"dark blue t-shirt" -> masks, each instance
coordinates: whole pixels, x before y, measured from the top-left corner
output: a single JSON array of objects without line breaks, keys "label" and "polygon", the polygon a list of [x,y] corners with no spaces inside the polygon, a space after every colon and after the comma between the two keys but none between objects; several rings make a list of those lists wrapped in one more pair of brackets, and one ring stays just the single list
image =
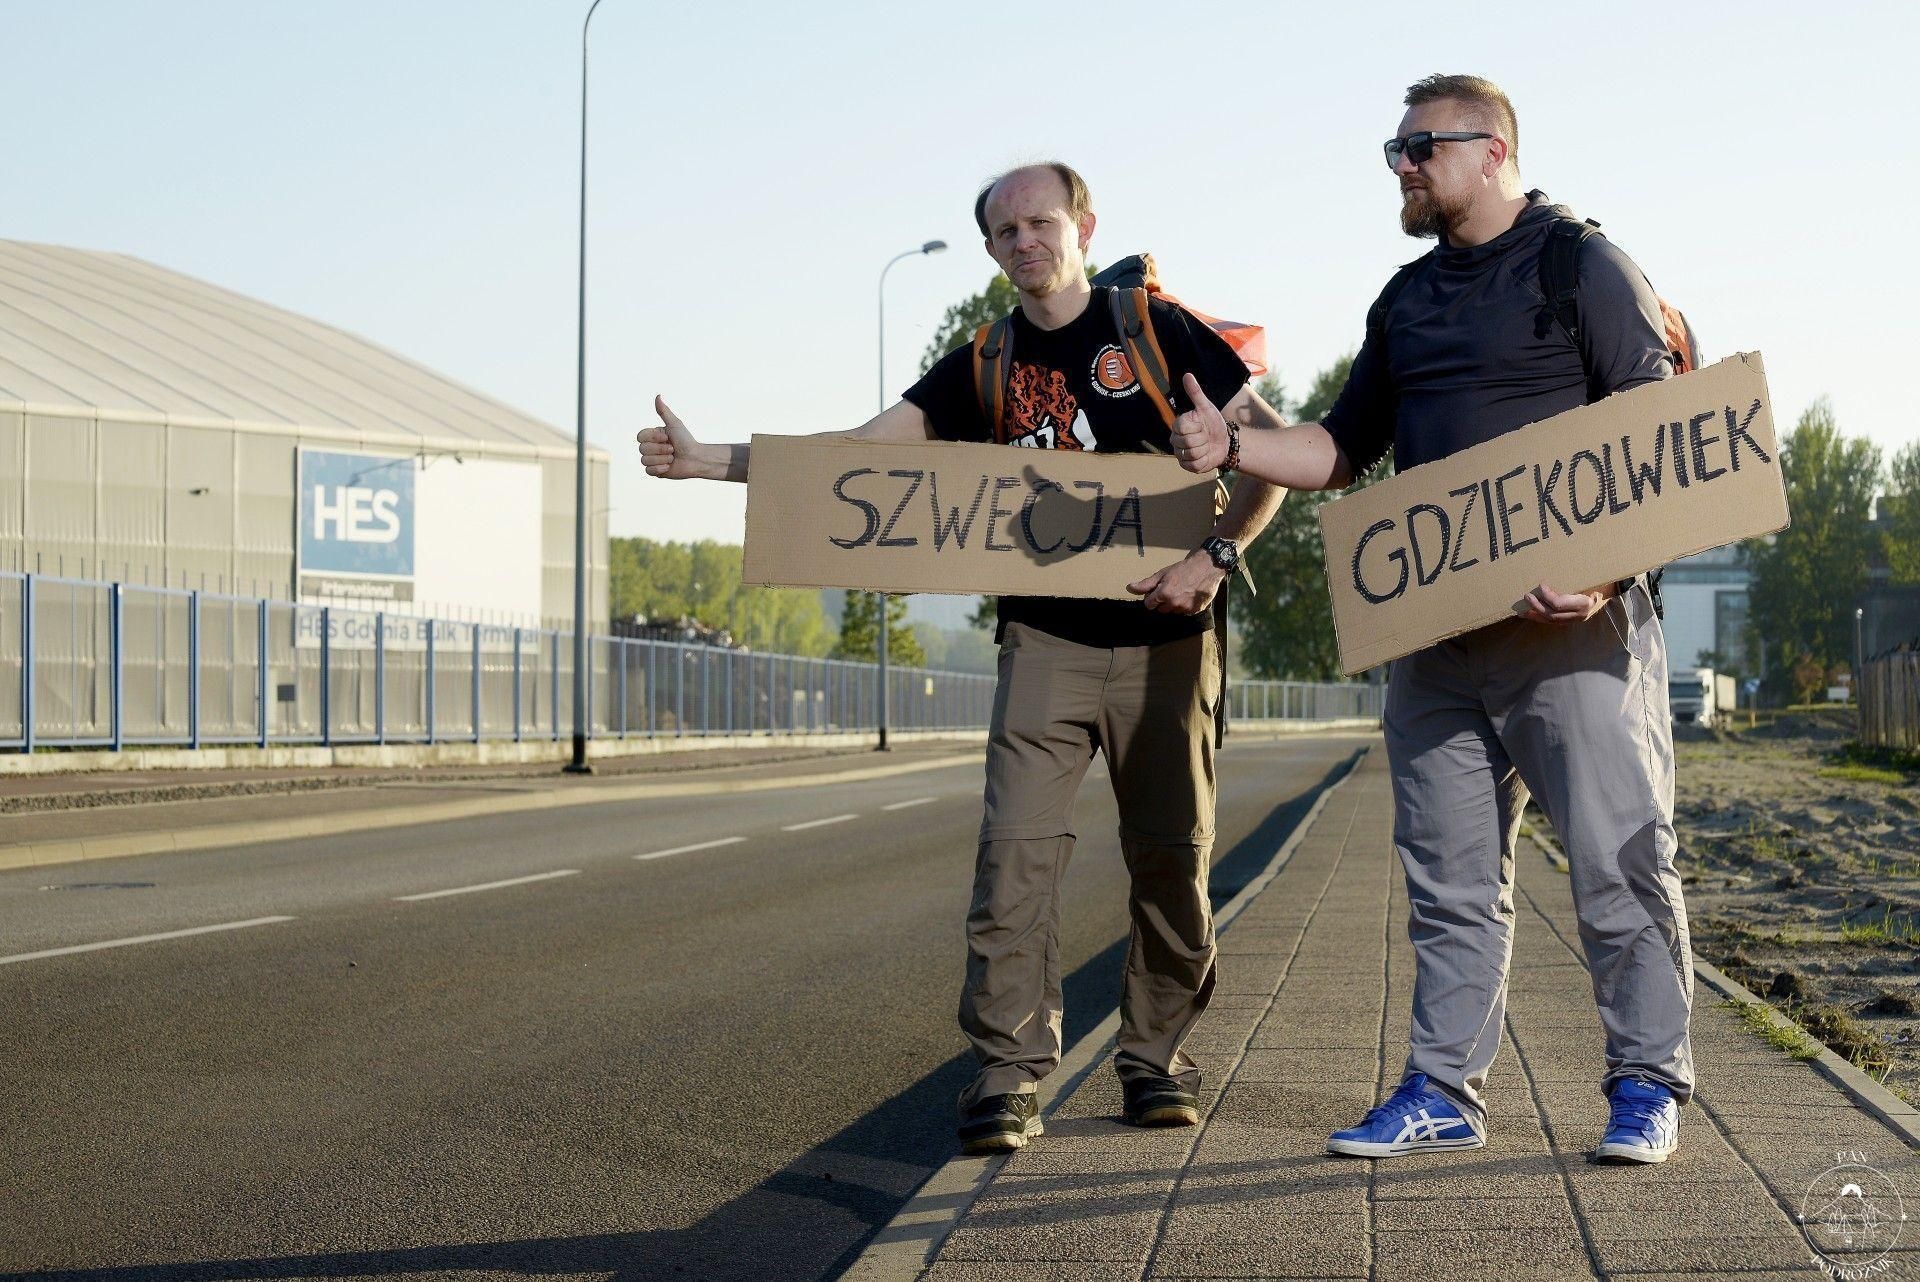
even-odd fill
[{"label": "dark blue t-shirt", "polygon": [[1583,351],[1554,319],[1540,289],[1540,257],[1553,221],[1573,214],[1535,190],[1511,229],[1481,246],[1457,247],[1442,241],[1411,275],[1376,331],[1369,332],[1336,403],[1321,421],[1358,475],[1374,468],[1391,448],[1399,471],[1435,460],[1613,393],[1671,376],[1672,364],[1658,300],[1638,266],[1604,236],[1590,237],[1580,251],[1578,294]]}]

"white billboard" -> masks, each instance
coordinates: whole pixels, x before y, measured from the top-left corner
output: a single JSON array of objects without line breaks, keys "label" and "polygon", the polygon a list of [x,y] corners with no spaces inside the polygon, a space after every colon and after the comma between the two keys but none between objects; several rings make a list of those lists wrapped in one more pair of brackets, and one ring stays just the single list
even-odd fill
[{"label": "white billboard", "polygon": [[[541,560],[542,475],[538,463],[436,454],[412,458],[302,449],[297,463],[300,599],[379,609],[381,602],[411,601],[410,612],[536,624],[542,607]],[[379,480],[380,492],[363,496],[357,491],[373,486],[367,477]],[[389,527],[405,537],[391,537]]]}]

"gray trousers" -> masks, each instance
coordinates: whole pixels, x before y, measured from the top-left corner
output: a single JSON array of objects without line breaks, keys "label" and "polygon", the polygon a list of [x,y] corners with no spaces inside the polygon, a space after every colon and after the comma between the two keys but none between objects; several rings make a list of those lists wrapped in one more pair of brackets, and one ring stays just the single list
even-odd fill
[{"label": "gray trousers", "polygon": [[1482,1090],[1500,1042],[1514,921],[1514,842],[1529,792],[1538,799],[1565,848],[1582,942],[1605,1035],[1604,1089],[1623,1076],[1641,1076],[1664,1083],[1684,1102],[1695,1084],[1689,1036],[1692,972],[1682,888],[1674,867],[1673,760],[1664,637],[1644,585],[1637,584],[1583,624],[1560,628],[1515,618],[1437,644],[1393,664],[1384,721],[1395,799],[1395,845],[1405,868],[1416,973],[1407,1073],[1420,1072],[1457,1101],[1477,1128],[1485,1130]]},{"label": "gray trousers", "polygon": [[1063,1008],[1060,948],[1060,885],[1073,848],[1072,805],[1096,750],[1105,752],[1119,812],[1121,846],[1130,876],[1131,937],[1125,967],[1116,1067],[1121,1077],[1169,1077],[1197,1092],[1201,1072],[1180,1046],[1207,1004],[1214,985],[1216,950],[1207,887],[1214,819],[1213,709],[1220,692],[1219,652],[1211,633],[1153,646],[1087,647],[1014,623],[1005,629],[987,757],[985,807],[966,933],[967,965],[958,1018],[979,1062],[976,1076],[959,1098],[963,1109],[994,1095],[1029,1091],[1060,1062]]}]

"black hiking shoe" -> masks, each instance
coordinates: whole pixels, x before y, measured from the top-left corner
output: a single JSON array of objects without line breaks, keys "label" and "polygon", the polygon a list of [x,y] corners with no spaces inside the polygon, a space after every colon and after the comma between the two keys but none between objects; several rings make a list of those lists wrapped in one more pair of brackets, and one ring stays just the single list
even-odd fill
[{"label": "black hiking shoe", "polygon": [[1191,1126],[1198,1124],[1200,1117],[1197,1097],[1170,1078],[1149,1078],[1128,1079],[1123,1084],[1125,1119],[1131,1125],[1145,1127]]},{"label": "black hiking shoe", "polygon": [[1043,1125],[1038,1112],[1037,1095],[1033,1092],[1004,1094],[988,1097],[964,1113],[957,1132],[964,1155],[979,1155],[1010,1151],[1025,1147],[1030,1139],[1043,1134]]}]

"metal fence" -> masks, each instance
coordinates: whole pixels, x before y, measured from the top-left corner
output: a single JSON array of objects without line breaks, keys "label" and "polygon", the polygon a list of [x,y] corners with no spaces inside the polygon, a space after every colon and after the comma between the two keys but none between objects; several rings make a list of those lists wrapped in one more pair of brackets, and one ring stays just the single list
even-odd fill
[{"label": "metal fence", "polygon": [[1228,721],[1320,721],[1338,719],[1379,720],[1384,707],[1386,686],[1361,683],[1324,683],[1271,680],[1230,681],[1227,688]]},{"label": "metal fence", "polygon": [[[44,575],[0,573],[0,748],[322,744],[562,739],[572,734],[572,643],[568,631],[501,626]],[[589,639],[589,735],[604,738],[859,732],[877,729],[878,665],[862,662],[767,654],[672,641],[597,636]],[[995,677],[893,666],[887,673],[889,728],[902,731],[979,730],[990,721]],[[1236,720],[1311,720],[1378,716],[1382,689],[1366,685],[1259,681],[1231,684],[1228,713]]]},{"label": "metal fence", "polygon": [[1886,653],[1863,663],[1857,696],[1860,740],[1863,744],[1906,751],[1920,750],[1920,653],[1910,648]]}]

